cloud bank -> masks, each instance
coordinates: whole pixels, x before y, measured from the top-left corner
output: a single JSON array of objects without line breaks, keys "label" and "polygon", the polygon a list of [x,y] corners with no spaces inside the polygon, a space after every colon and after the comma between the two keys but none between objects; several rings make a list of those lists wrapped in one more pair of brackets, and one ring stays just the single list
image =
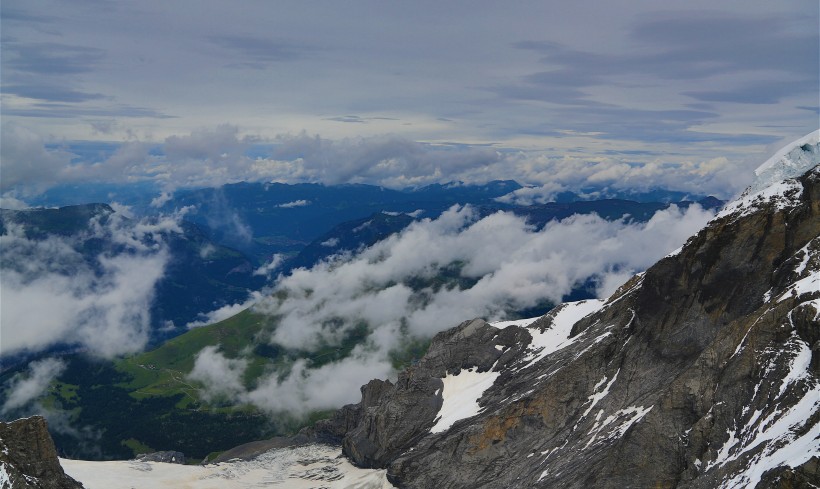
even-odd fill
[{"label": "cloud bank", "polygon": [[[623,155],[557,153],[553,151],[521,151],[498,146],[424,143],[393,135],[350,138],[335,140],[305,134],[285,135],[266,141],[252,135],[242,135],[237,126],[225,125],[167,138],[160,145],[134,141],[123,143],[94,160],[86,155],[87,149],[64,146],[54,147],[30,131],[10,123],[3,127],[2,161],[4,177],[0,188],[4,201],[14,206],[56,185],[90,182],[116,184],[151,183],[158,191],[151,205],[158,206],[168,201],[177,188],[215,187],[243,181],[328,184],[363,183],[394,188],[414,187],[456,181],[481,184],[493,180],[515,180],[528,186],[507,198],[507,202],[524,204],[550,201],[556,193],[587,188],[618,190],[646,190],[661,188],[728,198],[741,191],[749,183],[752,167],[745,157],[728,148],[718,158],[654,153]],[[296,200],[280,205],[285,208],[311,205],[307,200]],[[228,220],[231,216],[215,215],[214,219]]]},{"label": "cloud bank", "polygon": [[[218,351],[203,351],[197,361],[197,372],[206,370],[198,362],[212,359],[217,372],[213,377],[196,373],[205,386],[206,397],[233,392],[236,402],[248,402],[271,411],[285,410],[295,413],[335,407],[356,400],[359,386],[371,379],[392,373],[390,355],[415,338],[426,338],[470,318],[504,319],[512,312],[542,305],[547,301],[557,303],[575,288],[591,281],[598,297],[606,297],[635,272],[641,271],[680,245],[714,216],[696,205],[684,211],[674,206],[658,212],[646,223],[609,222],[595,215],[577,215],[537,230],[513,214],[500,212],[481,218],[474,208],[454,206],[436,219],[424,219],[355,255],[332,259],[308,269],[299,269],[278,281],[273,293],[253,306],[256,311],[276,317],[278,323],[269,341],[288,348],[311,351],[342,343],[346,336],[364,323],[368,329],[367,339],[347,358],[312,370],[308,362],[301,359],[283,379],[277,373],[264,378],[251,390],[237,390],[237,371],[242,364],[228,364]],[[442,284],[437,277],[445,270],[453,280]]]},{"label": "cloud bank", "polygon": [[[93,355],[108,358],[141,350],[148,342],[150,323],[149,311],[156,284],[163,275],[169,259],[169,252],[163,238],[168,233],[182,233],[179,223],[180,215],[135,221],[125,217],[122,211],[93,218],[89,227],[78,235],[66,236],[51,234],[43,239],[29,238],[21,225],[5,221],[6,233],[0,236],[0,245],[3,269],[0,278],[2,355],[39,351],[58,344],[78,345]],[[88,253],[95,247],[101,247],[100,252]]]}]

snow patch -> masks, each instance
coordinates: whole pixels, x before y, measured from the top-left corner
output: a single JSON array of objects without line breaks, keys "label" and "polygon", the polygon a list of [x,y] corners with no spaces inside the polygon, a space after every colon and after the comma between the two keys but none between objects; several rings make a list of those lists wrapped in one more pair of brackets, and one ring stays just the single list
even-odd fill
[{"label": "snow patch", "polygon": [[514,326],[523,327],[527,327],[539,319],[540,319],[540,316],[538,317],[506,321],[500,321],[488,323],[492,326],[499,329],[504,329],[508,327]]},{"label": "snow patch", "polygon": [[[604,411],[600,409],[596,417],[596,421],[594,426],[586,435],[592,435],[590,439],[582,449],[586,449],[598,440],[605,441],[622,437],[633,425],[641,420],[651,411],[654,406],[645,407],[641,406],[631,406],[626,408],[619,410],[612,415],[607,417],[602,423],[600,420]],[[604,436],[600,436],[601,431],[618,420],[622,420],[607,432]]]},{"label": "snow patch", "polygon": [[714,221],[728,216],[733,215],[740,217],[751,214],[766,205],[774,205],[776,209],[783,210],[799,205],[802,192],[802,186],[797,180],[788,180],[775,183],[757,192],[752,192],[751,188],[746,190],[738,199],[728,204],[715,216]]},{"label": "snow patch", "polygon": [[812,355],[810,347],[803,341],[798,339],[794,332],[793,337],[795,340],[797,351],[792,359],[790,363],[790,369],[786,376],[782,380],[777,399],[781,397],[788,386],[802,379],[810,377],[809,369]]},{"label": "snow patch", "polygon": [[443,403],[438,415],[437,421],[430,431],[432,433],[440,433],[446,431],[457,421],[477,415],[481,410],[478,401],[486,390],[493,385],[500,373],[491,371],[479,373],[471,369],[462,371],[457,375],[448,375],[442,379],[444,385],[442,394]]},{"label": "snow patch", "polygon": [[578,337],[570,338],[572,328],[578,321],[602,308],[604,304],[603,300],[592,299],[574,302],[564,303],[549,314],[553,315],[551,327],[542,332],[532,327],[530,331],[533,339],[528,349],[529,353],[528,363],[535,362],[575,342]]},{"label": "snow patch", "polygon": [[595,386],[592,395],[587,398],[591,401],[590,405],[582,415],[582,418],[587,416],[589,412],[593,409],[598,402],[609,394],[609,390],[614,383],[618,376],[620,369],[618,370],[610,381],[606,385],[604,389],[600,392],[596,392],[599,387],[606,381],[606,377]]},{"label": "snow patch", "polygon": [[5,462],[0,462],[0,488],[4,488],[10,487],[10,477],[7,470]]},{"label": "snow patch", "polygon": [[[744,429],[739,439],[735,438],[734,432],[730,432],[730,438],[719,451],[716,459],[707,465],[707,470],[713,467],[720,467],[765,443],[763,449],[753,456],[744,473],[754,481],[758,481],[763,472],[787,462],[792,467],[799,465],[816,455],[820,455],[820,440],[816,439],[817,427],[813,426],[807,430],[807,434],[797,438],[795,433],[803,427],[820,406],[820,386],[815,385],[794,405],[785,412],[777,410],[758,424],[754,424],[760,416],[756,413]],[[757,483],[753,481],[751,488]]]}]

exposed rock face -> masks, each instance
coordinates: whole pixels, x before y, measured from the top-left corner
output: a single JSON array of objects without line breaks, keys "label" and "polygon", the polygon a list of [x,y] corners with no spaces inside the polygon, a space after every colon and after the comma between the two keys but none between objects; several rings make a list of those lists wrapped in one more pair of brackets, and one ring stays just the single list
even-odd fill
[{"label": "exposed rock face", "polygon": [[30,488],[47,489],[78,489],[84,486],[65,474],[59,462],[54,444],[48,432],[46,420],[39,416],[9,422],[0,422],[0,489],[26,489]]},{"label": "exposed rock face", "polygon": [[181,452],[175,451],[161,451],[157,452],[140,454],[136,456],[135,460],[142,462],[158,462],[180,464],[184,465],[186,461],[185,455]]},{"label": "exposed rock face", "polygon": [[[406,488],[507,487],[615,488],[807,487],[820,484],[818,471],[820,412],[820,166],[729,207],[683,247],[629,282],[606,301],[565,304],[527,326],[508,325],[502,330],[476,319],[435,337],[426,357],[400,375],[396,384],[374,381],[362,388],[363,402],[343,409],[318,429],[343,438],[344,453],[361,466],[387,468],[392,483]],[[448,400],[448,379],[457,379],[469,369],[471,375],[490,371],[494,383],[479,395],[480,411],[439,428]]]}]

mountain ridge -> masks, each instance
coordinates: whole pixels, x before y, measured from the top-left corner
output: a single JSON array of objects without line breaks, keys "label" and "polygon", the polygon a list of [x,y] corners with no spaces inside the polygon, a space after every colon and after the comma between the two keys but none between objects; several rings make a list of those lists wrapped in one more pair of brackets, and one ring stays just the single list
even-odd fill
[{"label": "mountain ridge", "polygon": [[[525,327],[514,324],[500,329],[476,319],[435,337],[426,356],[401,374],[396,383],[372,381],[362,388],[362,403],[343,408],[329,421],[316,425],[318,433],[341,435],[344,453],[362,467],[387,468],[389,480],[399,487],[465,487],[464,480],[472,487],[698,487],[772,485],[788,479],[817,482],[820,445],[814,435],[820,422],[820,327],[820,278],[820,166],[785,184],[775,183],[729,207],[682,247],[627,283],[594,312],[573,320],[568,332],[562,314],[583,303],[566,304]],[[472,375],[495,376],[475,399],[477,411],[436,432],[439,413],[445,411],[447,386],[467,382]],[[553,344],[538,341],[544,336],[552,336]]]}]

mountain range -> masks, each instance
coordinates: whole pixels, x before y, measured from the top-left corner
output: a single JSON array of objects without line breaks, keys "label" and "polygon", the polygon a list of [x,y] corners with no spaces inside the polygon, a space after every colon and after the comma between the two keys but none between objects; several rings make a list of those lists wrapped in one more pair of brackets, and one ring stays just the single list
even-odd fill
[{"label": "mountain range", "polygon": [[[351,481],[352,469],[336,470],[324,455],[309,462],[307,454],[331,443],[358,467],[377,470],[368,479],[374,487],[482,487],[812,487],[820,482],[820,250],[820,145],[816,133],[788,147],[758,169],[758,182],[676,250],[627,282],[608,298],[565,303],[537,318],[491,323],[475,318],[436,335],[394,380],[374,380],[362,387],[362,401],[342,408],[290,438],[276,438],[237,447],[217,458],[229,467],[233,458],[257,460],[257,464],[304,452],[283,466],[322,464],[315,472],[299,471],[286,477],[332,486]],[[246,311],[242,322],[252,336],[261,319]],[[202,329],[202,336],[240,331],[220,328]],[[74,464],[75,468],[93,485],[93,470]],[[345,234],[318,236],[319,246]],[[226,475],[240,484],[242,474]]]}]

